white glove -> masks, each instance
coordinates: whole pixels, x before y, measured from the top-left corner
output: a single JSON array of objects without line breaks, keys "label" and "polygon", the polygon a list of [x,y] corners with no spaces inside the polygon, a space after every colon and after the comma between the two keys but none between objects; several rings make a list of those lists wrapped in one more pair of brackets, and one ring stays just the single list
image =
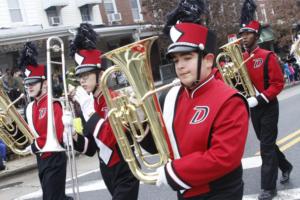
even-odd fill
[{"label": "white glove", "polygon": [[73,125],[73,116],[71,112],[66,110],[63,111],[62,121],[64,126],[63,139],[63,143],[66,145],[70,145],[70,142],[72,142]]},{"label": "white glove", "polygon": [[158,179],[156,183],[156,186],[161,187],[159,186],[167,185],[168,185],[168,184],[165,172],[165,166],[160,166],[162,167],[157,168],[156,172],[158,173]]},{"label": "white glove", "polygon": [[24,153],[29,154],[33,154],[33,152],[31,146],[32,145],[28,145],[23,151]]},{"label": "white glove", "polygon": [[63,113],[62,120],[64,127],[71,126],[73,125],[73,117],[71,112],[66,110],[64,110]]},{"label": "white glove", "polygon": [[252,108],[258,105],[258,100],[254,97],[251,97],[247,98],[247,101],[250,108]]},{"label": "white glove", "polygon": [[85,121],[88,121],[92,114],[95,113],[94,104],[94,98],[92,93],[88,94],[82,87],[77,87],[75,96],[74,97],[74,98],[80,105]]}]

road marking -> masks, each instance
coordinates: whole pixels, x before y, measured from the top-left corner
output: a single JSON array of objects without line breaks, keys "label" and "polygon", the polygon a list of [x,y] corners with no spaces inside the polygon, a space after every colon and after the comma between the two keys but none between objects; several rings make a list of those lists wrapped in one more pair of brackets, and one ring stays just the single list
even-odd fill
[{"label": "road marking", "polygon": [[[86,182],[80,185],[79,188],[80,193],[83,192],[88,192],[102,190],[106,189],[106,187],[104,181],[99,179],[99,180],[92,181]],[[262,163],[261,158],[260,156],[255,156],[253,157],[243,158],[242,161],[243,169],[248,169],[260,167]],[[20,197],[19,197],[14,200],[23,200],[35,198],[38,198],[42,196],[42,191],[40,190],[37,191]],[[81,174],[77,176],[80,177],[85,176],[89,174],[94,173],[99,171],[99,169],[95,169]],[[66,190],[66,194],[72,194],[73,192],[72,188],[70,187],[69,186],[73,183],[68,183],[67,186]],[[70,177],[68,180],[67,178],[67,182],[71,181]]]},{"label": "road marking", "polygon": [[294,132],[289,134],[276,142],[277,145],[280,145],[297,136],[300,135],[300,130],[298,130]]},{"label": "road marking", "polygon": [[[296,189],[291,189],[278,191],[278,195],[274,198],[272,199],[275,200],[299,200],[300,196],[300,188],[294,188]],[[243,200],[257,200],[257,198],[258,194],[253,194],[255,195],[245,195],[243,196]]]},{"label": "road marking", "polygon": [[[300,138],[296,136],[299,136],[300,134],[300,129],[296,131],[292,133],[291,133],[277,141],[276,143],[279,147],[281,151],[284,151],[290,148],[296,144],[300,142]],[[259,156],[260,155],[260,151],[259,150],[256,154],[255,152],[255,156]],[[284,145],[282,145],[288,141],[290,140],[291,140],[291,141]]]},{"label": "road marking", "polygon": [[[106,189],[106,188],[105,184],[103,180],[97,180],[93,181],[90,181],[81,185],[79,188],[80,193],[83,192],[88,192],[101,190]],[[15,199],[16,200],[25,200],[29,199],[42,197],[42,191],[40,188],[38,191],[22,196]],[[73,191],[71,187],[67,187],[69,188],[66,188],[66,194],[73,194]]]},{"label": "road marking", "polygon": [[293,140],[286,144],[280,147],[280,150],[283,151],[284,151],[289,148],[300,142],[300,137],[294,139]]},{"label": "road marking", "polygon": [[[278,196],[273,199],[274,200],[299,200],[300,196],[300,188],[294,188],[296,189],[291,189],[278,191]],[[87,184],[80,186],[80,192],[89,192],[101,190],[106,189],[104,182],[101,180],[95,180],[97,181],[92,181]],[[14,200],[24,200],[34,198],[38,198],[42,196],[42,192],[40,189],[39,191],[20,197]],[[245,195],[243,196],[243,200],[257,200],[257,198],[258,194],[253,194],[251,195]],[[72,189],[67,187],[66,194],[72,194]]]},{"label": "road marking", "polygon": [[[93,170],[77,175],[77,178],[79,178],[83,176],[85,176],[92,173],[96,173],[100,171],[100,169],[98,168]],[[66,179],[66,182],[73,180],[71,179],[73,178],[70,178]]]}]

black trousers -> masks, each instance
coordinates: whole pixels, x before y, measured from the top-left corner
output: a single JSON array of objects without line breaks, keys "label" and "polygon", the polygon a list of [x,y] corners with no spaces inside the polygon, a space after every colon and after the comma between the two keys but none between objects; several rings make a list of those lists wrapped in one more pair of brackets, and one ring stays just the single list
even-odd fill
[{"label": "black trousers", "polygon": [[255,107],[251,109],[251,118],[254,129],[257,137],[260,142],[260,148],[262,161],[261,174],[261,188],[268,190],[276,188],[276,183],[278,175],[278,167],[281,171],[285,171],[289,168],[290,164],[285,157],[285,155],[281,152],[276,144],[276,141],[278,133],[278,127],[277,127],[279,115],[279,105],[277,99],[267,104]]},{"label": "black trousers", "polygon": [[5,168],[3,161],[3,159],[0,153],[0,170],[4,170]]},{"label": "black trousers", "polygon": [[117,164],[111,167],[107,167],[101,159],[100,161],[100,170],[104,181],[112,197],[112,200],[137,200],[138,198],[139,185],[139,181],[135,178],[131,172],[127,163],[123,160],[122,160]]},{"label": "black trousers", "polygon": [[211,192],[207,194],[199,196],[197,196],[189,198],[185,198],[178,192],[177,194],[178,200],[242,200],[243,196],[243,191],[244,185],[242,181],[241,182],[241,183],[223,190]]},{"label": "black trousers", "polygon": [[66,169],[66,162],[67,158],[65,152],[53,152],[50,157],[45,158],[41,158],[38,154],[36,157],[37,157],[37,161],[39,176],[39,178],[41,185],[43,193],[43,200],[65,200],[66,198],[65,191]]}]

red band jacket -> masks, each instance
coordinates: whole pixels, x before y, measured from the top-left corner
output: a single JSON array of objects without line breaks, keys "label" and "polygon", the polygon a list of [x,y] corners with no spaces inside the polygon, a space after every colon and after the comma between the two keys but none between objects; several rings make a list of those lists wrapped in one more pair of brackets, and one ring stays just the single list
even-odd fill
[{"label": "red band jacket", "polygon": [[242,174],[241,161],[244,150],[248,129],[248,121],[249,115],[246,100],[234,90],[221,81],[216,79],[211,75],[208,79],[191,92],[180,86],[172,88],[168,93],[164,101],[163,114],[174,156],[173,160],[165,166],[165,173],[167,181],[171,188],[180,192],[185,198],[197,196],[211,192],[221,190],[235,183],[242,184]]},{"label": "red band jacket", "polygon": [[[32,147],[32,151],[35,153],[39,152],[44,146],[46,142],[47,138],[47,125],[48,113],[47,109],[48,101],[47,94],[44,94],[39,100],[35,100],[29,104],[28,105],[26,109],[26,118],[29,125],[29,126],[34,133],[36,137],[36,138],[31,146]],[[54,121],[55,125],[56,135],[59,143],[62,144],[64,127],[62,121],[62,106],[59,101],[54,101],[53,104]],[[52,153],[43,153],[42,158],[48,157]]]},{"label": "red band jacket", "polygon": [[275,97],[280,93],[284,86],[284,79],[282,71],[280,65],[276,56],[273,52],[262,49],[258,47],[250,53],[246,52],[243,55],[245,60],[249,58],[252,53],[254,55],[246,64],[250,78],[254,86],[258,92],[257,97],[259,104],[265,104],[277,98]]},{"label": "red band jacket", "polygon": [[120,157],[117,150],[117,142],[114,135],[108,120],[107,115],[108,109],[104,97],[101,92],[97,97],[94,98],[94,104],[95,112],[85,124],[83,130],[84,136],[78,135],[78,141],[74,143],[74,148],[78,151],[83,153],[89,156],[93,156],[97,151],[99,157],[106,165],[110,167],[114,165],[120,161]]}]

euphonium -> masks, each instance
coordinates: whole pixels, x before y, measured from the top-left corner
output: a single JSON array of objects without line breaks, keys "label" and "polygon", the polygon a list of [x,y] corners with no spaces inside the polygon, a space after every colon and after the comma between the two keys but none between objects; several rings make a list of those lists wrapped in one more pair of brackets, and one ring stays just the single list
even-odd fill
[{"label": "euphonium", "polygon": [[[128,164],[134,176],[145,183],[153,184],[157,181],[158,175],[154,170],[159,167],[167,163],[170,158],[170,154],[168,148],[168,139],[166,130],[158,100],[156,94],[160,89],[155,90],[150,63],[150,50],[153,43],[158,37],[151,37],[114,50],[102,56],[114,62],[115,66],[108,68],[104,73],[101,78],[100,86],[109,109],[108,118],[121,151],[124,159]],[[118,95],[113,95],[114,91],[109,88],[108,83],[109,77],[116,72],[122,72],[125,76],[135,97],[136,103],[132,103],[128,94],[124,88],[116,91]],[[149,125],[150,130],[148,134],[152,134],[153,139],[158,153],[153,155],[146,154],[142,149],[139,142],[146,136],[147,132],[145,127],[145,123]],[[151,162],[147,159],[153,156],[156,157],[157,162]],[[172,83],[162,87],[162,90],[172,86],[176,83]],[[142,119],[138,116],[141,111],[145,115]],[[147,168],[147,172],[142,170],[142,167]]]},{"label": "euphonium", "polygon": [[[241,48],[239,43],[241,39],[239,39],[232,42],[226,44],[219,48],[223,50],[223,52],[218,55],[216,59],[216,61],[218,69],[222,76],[225,83],[226,83],[233,88],[237,89],[240,92],[246,97],[255,96],[255,90],[249,77],[247,69],[245,65],[245,63],[253,56],[251,55],[249,59],[243,61],[243,58]],[[220,60],[221,58],[226,59],[224,60],[229,59],[230,61],[221,66]]]},{"label": "euphonium", "polygon": [[29,154],[24,152],[26,145],[33,143],[34,135],[31,131],[28,125],[23,118],[19,113],[14,106],[14,103],[23,97],[20,97],[12,103],[9,98],[3,89],[2,80],[0,80],[0,137],[7,146],[13,152],[19,155],[25,155]]}]

